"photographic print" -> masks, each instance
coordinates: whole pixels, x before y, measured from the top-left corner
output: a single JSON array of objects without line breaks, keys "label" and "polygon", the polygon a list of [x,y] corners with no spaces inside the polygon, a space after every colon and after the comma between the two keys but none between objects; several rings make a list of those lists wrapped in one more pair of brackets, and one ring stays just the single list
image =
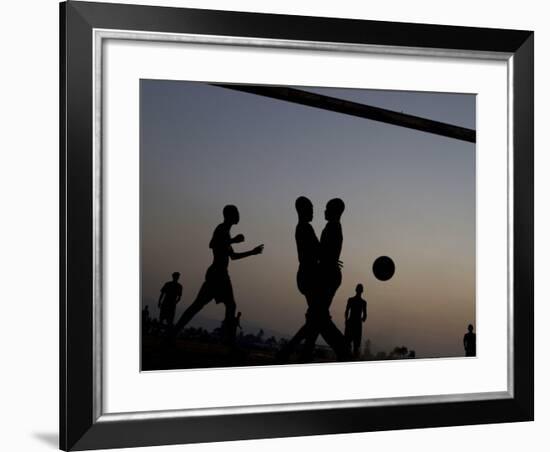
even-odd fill
[{"label": "photographic print", "polygon": [[335,88],[235,85],[144,79],[140,85],[140,171],[142,318],[142,370],[178,369],[475,356],[476,214],[475,95]]}]

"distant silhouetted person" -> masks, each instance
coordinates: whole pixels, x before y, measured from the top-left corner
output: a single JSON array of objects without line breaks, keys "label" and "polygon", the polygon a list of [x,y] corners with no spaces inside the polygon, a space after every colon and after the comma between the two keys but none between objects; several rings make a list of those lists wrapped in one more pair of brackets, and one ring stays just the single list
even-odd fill
[{"label": "distant silhouetted person", "polygon": [[146,334],[149,332],[150,322],[150,315],[148,307],[148,305],[146,305],[142,311],[142,334]]},{"label": "distant silhouetted person", "polygon": [[179,271],[172,274],[172,281],[166,282],[162,288],[161,291],[158,302],[158,306],[160,310],[159,322],[162,324],[164,320],[168,328],[173,327],[176,305],[181,300],[182,294],[182,285],[178,282],[180,275]]},{"label": "distant silhouetted person", "polygon": [[341,282],[341,263],[339,259],[343,239],[341,230],[340,219],[345,207],[343,201],[339,199],[334,199],[328,202],[325,214],[327,225],[323,232],[319,243],[313,229],[310,224],[313,217],[313,207],[311,201],[304,197],[299,197],[296,202],[296,208],[299,220],[295,233],[299,262],[297,281],[299,290],[305,296],[308,306],[305,324],[283,348],[277,357],[282,361],[287,360],[291,353],[299,343],[305,339],[303,357],[304,361],[311,361],[317,337],[320,333],[327,343],[335,352],[340,361],[347,357],[344,337],[332,321],[329,310],[333,298]]},{"label": "distant silhouetted person", "polygon": [[225,317],[223,323],[223,336],[225,342],[233,344],[236,336],[236,319],[235,315],[236,309],[232,286],[228,271],[229,260],[236,260],[263,253],[263,244],[256,247],[249,251],[238,253],[233,250],[232,244],[244,242],[245,238],[241,233],[231,239],[230,232],[232,226],[238,224],[240,219],[237,207],[233,205],[226,205],[223,210],[223,222],[216,227],[209,245],[213,254],[213,261],[206,273],[205,280],[194,302],[187,308],[178,321],[174,329],[174,335],[180,330],[208,303],[213,300],[218,304],[222,302],[225,306]]},{"label": "distant silhouetted person", "polygon": [[348,299],[348,300],[345,312],[345,335],[348,348],[353,347],[353,355],[358,358],[359,355],[361,342],[363,322],[365,322],[367,318],[367,303],[361,296],[364,290],[362,284],[358,284],[356,287],[356,295]]},{"label": "distant silhouetted person", "polygon": [[242,314],[239,310],[235,319],[235,326],[236,330],[237,328],[241,330],[242,333],[242,327],[240,323],[240,319],[241,319]]},{"label": "distant silhouetted person", "polygon": [[472,332],[474,328],[472,324],[468,325],[468,333],[465,334],[463,339],[463,343],[465,351],[465,356],[476,356],[476,334]]}]

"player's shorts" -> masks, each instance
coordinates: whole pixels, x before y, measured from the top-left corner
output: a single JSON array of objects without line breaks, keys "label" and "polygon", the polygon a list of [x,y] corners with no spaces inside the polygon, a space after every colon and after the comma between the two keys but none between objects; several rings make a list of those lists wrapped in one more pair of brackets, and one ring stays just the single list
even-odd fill
[{"label": "player's shorts", "polygon": [[235,303],[232,285],[229,275],[226,271],[220,271],[211,267],[207,271],[203,288],[206,292],[209,299],[214,299],[217,304],[222,303],[229,305],[234,305]]}]

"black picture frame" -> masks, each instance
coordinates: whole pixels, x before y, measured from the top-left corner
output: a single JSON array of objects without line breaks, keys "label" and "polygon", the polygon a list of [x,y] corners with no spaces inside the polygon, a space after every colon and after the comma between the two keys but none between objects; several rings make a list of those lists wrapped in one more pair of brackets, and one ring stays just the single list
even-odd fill
[{"label": "black picture frame", "polygon": [[[60,5],[60,188],[60,295],[60,449],[71,450],[142,446],[340,433],[490,423],[529,421],[534,419],[534,312],[533,277],[534,247],[533,216],[534,86],[534,34],[530,31],[493,29],[263,14],[68,1]],[[508,397],[485,400],[460,400],[438,403],[417,403],[376,406],[197,416],[106,420],[97,414],[94,386],[97,382],[94,373],[94,281],[93,136],[93,28],[230,36],[436,49],[495,52],[509,55],[513,60],[513,124],[513,261],[509,264],[513,274],[513,380],[512,391]]]}]

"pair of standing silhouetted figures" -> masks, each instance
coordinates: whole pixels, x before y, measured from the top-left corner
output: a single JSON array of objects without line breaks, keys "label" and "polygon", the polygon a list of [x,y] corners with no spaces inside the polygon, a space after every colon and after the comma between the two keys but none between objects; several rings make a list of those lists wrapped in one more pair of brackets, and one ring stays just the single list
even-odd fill
[{"label": "pair of standing silhouetted figures", "polygon": [[330,313],[330,306],[342,280],[340,254],[342,249],[343,237],[340,220],[345,208],[344,202],[338,198],[332,199],[327,203],[325,213],[326,224],[319,241],[311,224],[313,217],[313,205],[308,198],[301,196],[296,201],[295,205],[298,216],[298,222],[295,233],[299,264],[297,275],[297,283],[299,291],[305,296],[307,304],[306,322],[280,352],[278,356],[279,361],[287,361],[290,355],[301,342],[305,341],[302,358],[306,363],[312,360],[316,339],[320,335],[334,351],[338,360],[344,360],[348,358],[348,353],[344,336],[332,321]]},{"label": "pair of standing silhouetted figures", "polygon": [[240,219],[239,212],[235,205],[226,205],[223,210],[223,222],[216,227],[210,242],[209,246],[213,254],[213,261],[206,273],[205,279],[194,302],[185,310],[171,332],[172,338],[206,305],[213,300],[218,304],[222,302],[225,306],[225,316],[222,326],[223,341],[231,345],[235,343],[236,332],[239,322],[236,316],[236,304],[234,298],[232,284],[228,272],[229,260],[237,260],[262,253],[263,245],[258,246],[249,251],[238,253],[233,250],[232,245],[243,242],[245,238],[241,233],[231,238],[230,231],[232,226],[238,224]]}]

